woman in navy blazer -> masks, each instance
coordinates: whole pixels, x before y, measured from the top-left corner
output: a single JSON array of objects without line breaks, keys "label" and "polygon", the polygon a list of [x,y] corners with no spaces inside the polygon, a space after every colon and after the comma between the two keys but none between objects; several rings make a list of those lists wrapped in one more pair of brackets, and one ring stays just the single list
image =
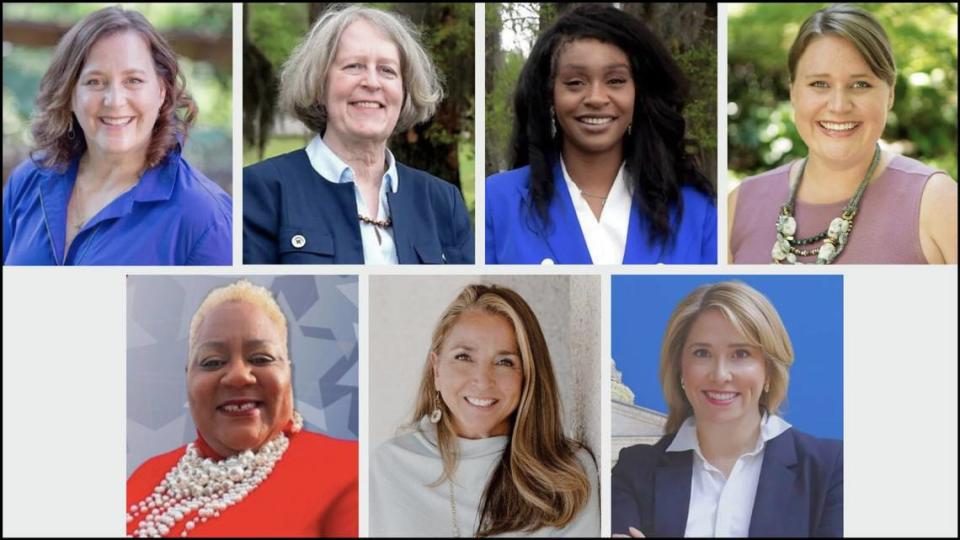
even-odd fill
[{"label": "woman in navy blazer", "polygon": [[404,18],[376,9],[353,6],[332,8],[322,15],[285,64],[281,77],[281,104],[317,134],[307,147],[244,168],[244,233],[243,256],[245,264],[343,264],[474,263],[474,241],[470,217],[458,188],[427,173],[398,164],[385,145],[391,135],[430,118],[443,95],[434,66],[416,38],[416,29]]},{"label": "woman in navy blazer", "polygon": [[520,75],[514,100],[515,124],[512,140],[514,170],[491,176],[486,183],[486,262],[490,264],[572,263],[576,264],[693,263],[716,263],[716,201],[714,188],[685,149],[686,124],[681,113],[688,92],[686,79],[659,39],[637,18],[611,6],[583,5],[563,15],[538,38]]},{"label": "woman in navy blazer", "polygon": [[794,350],[777,311],[763,295],[741,282],[723,282],[701,286],[681,301],[669,320],[661,351],[660,378],[669,411],[664,437],[654,445],[637,445],[623,449],[612,473],[612,532],[618,536],[843,536],[843,450],[841,441],[814,437],[796,430],[776,414],[786,395]]}]

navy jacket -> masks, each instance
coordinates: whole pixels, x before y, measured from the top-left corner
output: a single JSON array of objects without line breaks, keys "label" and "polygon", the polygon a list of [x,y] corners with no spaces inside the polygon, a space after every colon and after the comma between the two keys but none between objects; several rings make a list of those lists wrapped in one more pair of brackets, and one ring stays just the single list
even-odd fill
[{"label": "navy jacket", "polygon": [[[243,168],[243,263],[251,264],[364,264],[363,250],[353,184],[328,182],[314,170],[304,148]],[[474,237],[469,215],[462,198],[456,187],[422,171],[397,163],[398,190],[387,194],[399,264],[472,264],[474,260]],[[296,234],[302,236],[307,242],[298,248],[291,241]]]},{"label": "navy jacket", "polygon": [[[485,201],[485,264],[540,264],[546,261],[558,264],[591,264],[592,260],[558,161],[554,166],[554,194],[548,206],[549,226],[545,225],[534,206],[530,191],[530,166],[493,175],[487,179]],[[717,264],[717,217],[715,201],[690,186],[683,186],[681,190],[683,211],[673,245],[666,249],[659,245],[651,246],[647,240],[649,221],[641,212],[635,199],[631,207],[623,264]],[[677,207],[670,209],[671,221],[675,220]]]},{"label": "navy jacket", "polygon": [[[842,441],[816,438],[791,428],[776,437],[767,441],[748,536],[784,537],[788,536],[839,537],[843,535],[843,454]],[[683,536],[686,526],[691,491],[693,451],[665,452],[676,434],[665,435],[656,445],[635,445],[622,450],[617,464],[612,471],[612,533],[627,534],[629,525],[637,528],[648,537]]]}]

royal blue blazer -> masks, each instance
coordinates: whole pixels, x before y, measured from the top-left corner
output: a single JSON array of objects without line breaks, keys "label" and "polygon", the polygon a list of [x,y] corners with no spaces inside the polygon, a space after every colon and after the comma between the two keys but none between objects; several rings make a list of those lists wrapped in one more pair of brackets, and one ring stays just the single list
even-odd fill
[{"label": "royal blue blazer", "polygon": [[156,166],[147,170],[135,186],[112,201],[85,223],[65,253],[67,207],[77,176],[79,156],[62,171],[40,167],[28,159],[15,169],[3,191],[3,263],[10,265],[230,265],[232,261],[232,204],[230,196],[216,184],[194,169],[183,159],[178,145]]},{"label": "royal blue blazer", "polygon": [[[364,264],[364,256],[353,183],[333,183],[320,176],[311,165],[305,149],[301,149],[243,168],[243,260],[245,264]],[[474,237],[469,215],[459,190],[451,184],[422,171],[397,163],[398,190],[387,193],[398,260],[400,264],[474,264]],[[298,248],[292,242],[293,236],[301,235],[307,242]]]},{"label": "royal blue blazer", "polygon": [[[839,537],[843,535],[843,441],[817,438],[790,428],[771,440],[767,441],[749,529],[749,537]],[[612,471],[612,533],[628,534],[628,527],[633,526],[649,537],[682,537],[685,532],[691,492],[693,451],[665,452],[676,434],[665,435],[656,445],[635,445],[622,450],[617,464]]]},{"label": "royal blue blazer", "polygon": [[[486,180],[485,259],[486,264],[540,264],[546,261],[559,264],[593,264],[558,160],[554,168],[554,194],[548,208],[549,225],[545,225],[535,208],[530,193],[530,170],[529,166],[493,175]],[[631,208],[623,264],[717,264],[717,243],[716,236],[717,218],[715,201],[692,187],[684,186],[681,191],[683,202],[683,213],[673,246],[667,249],[648,243],[649,222],[642,214],[635,201]],[[670,211],[672,221],[676,215],[676,208]]]}]

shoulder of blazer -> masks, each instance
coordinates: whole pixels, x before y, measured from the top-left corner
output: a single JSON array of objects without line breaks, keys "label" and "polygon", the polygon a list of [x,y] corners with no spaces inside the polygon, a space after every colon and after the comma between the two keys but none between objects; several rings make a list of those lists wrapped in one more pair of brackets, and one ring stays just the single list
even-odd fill
[{"label": "shoulder of blazer", "polygon": [[800,431],[792,427],[779,436],[768,442],[768,453],[780,461],[788,465],[799,463],[821,467],[829,470],[836,466],[838,462],[842,463],[843,444],[841,440],[817,437]]},{"label": "shoulder of blazer", "polygon": [[400,188],[403,189],[403,184],[406,183],[413,185],[415,189],[422,189],[426,190],[432,194],[437,194],[443,196],[459,195],[459,191],[455,185],[451,183],[422,170],[407,166],[397,161],[396,166]]},{"label": "shoulder of blazer", "polygon": [[518,192],[523,194],[529,191],[530,177],[530,166],[525,166],[520,168],[494,174],[487,178],[485,183],[486,197],[489,199],[493,198],[506,197],[514,201]]},{"label": "shoulder of blazer", "polygon": [[631,468],[636,468],[642,470],[653,471],[667,456],[666,450],[673,440],[676,434],[671,433],[663,436],[657,443],[652,445],[644,444],[638,444],[622,449],[619,456],[618,467],[622,464]]},{"label": "shoulder of blazer", "polygon": [[304,177],[304,173],[313,170],[304,148],[269,158],[243,168],[243,184],[279,182],[289,179],[294,179]]}]

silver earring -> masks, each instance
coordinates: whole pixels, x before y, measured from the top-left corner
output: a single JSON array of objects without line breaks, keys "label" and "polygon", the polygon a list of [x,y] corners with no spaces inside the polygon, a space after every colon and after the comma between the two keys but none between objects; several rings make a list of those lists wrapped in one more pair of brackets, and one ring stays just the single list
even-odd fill
[{"label": "silver earring", "polygon": [[67,138],[70,140],[74,140],[76,137],[74,130],[73,123],[72,119],[71,119],[69,127],[67,131]]},{"label": "silver earring", "polygon": [[302,429],[304,421],[303,417],[298,411],[294,410],[292,420],[291,433],[299,433]]},{"label": "silver earring", "polygon": [[434,400],[434,408],[430,416],[430,422],[434,424],[438,423],[441,420],[442,414],[439,403],[440,399],[440,393],[441,392],[437,391]]},{"label": "silver earring", "polygon": [[557,130],[555,118],[555,110],[551,105],[550,110],[551,132],[551,138],[556,138]]},{"label": "silver earring", "polygon": [[770,387],[769,382],[766,382],[764,387],[764,391],[765,393],[769,393]]},{"label": "silver earring", "polygon": [[632,134],[632,123],[630,124],[628,124],[626,131],[626,132],[628,136]]},{"label": "silver earring", "polygon": [[682,390],[686,390],[685,389],[684,383],[682,377],[680,380],[680,385]]}]

